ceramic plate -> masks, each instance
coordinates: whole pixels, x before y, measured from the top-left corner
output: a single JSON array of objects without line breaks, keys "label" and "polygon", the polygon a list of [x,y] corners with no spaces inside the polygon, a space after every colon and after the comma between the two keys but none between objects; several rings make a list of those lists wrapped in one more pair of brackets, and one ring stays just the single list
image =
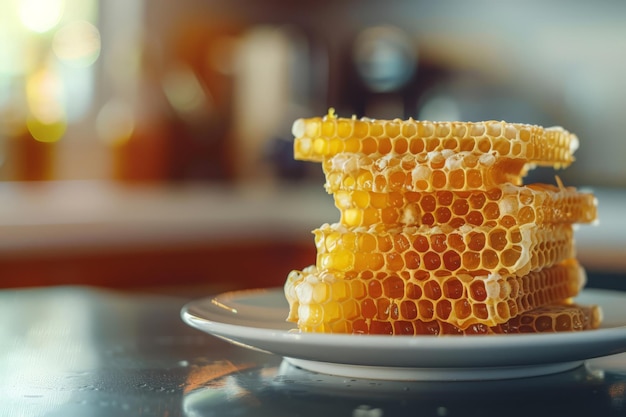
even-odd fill
[{"label": "ceramic plate", "polygon": [[183,320],[193,327],[241,346],[283,356],[292,364],[305,369],[330,374],[367,378],[409,380],[460,380],[510,378],[548,374],[575,368],[587,359],[626,352],[626,293],[606,290],[586,289],[577,298],[577,303],[601,305],[604,315],[602,329],[582,332],[513,335],[420,337],[407,336],[354,335],[298,333],[292,323],[285,322],[288,306],[281,288],[229,292],[187,303],[181,313]]}]

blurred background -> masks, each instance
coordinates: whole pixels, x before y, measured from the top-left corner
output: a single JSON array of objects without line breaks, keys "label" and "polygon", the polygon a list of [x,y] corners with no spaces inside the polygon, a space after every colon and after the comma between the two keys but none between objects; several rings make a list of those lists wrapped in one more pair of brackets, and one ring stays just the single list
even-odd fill
[{"label": "blurred background", "polygon": [[[626,234],[620,211],[626,179],[625,109],[626,105],[626,2],[543,1],[393,1],[182,0],[175,3],[163,0],[0,0],[0,269],[0,286],[79,283],[125,286],[182,283],[208,283],[228,286],[281,285],[289,269],[303,267],[315,259],[310,229],[339,218],[322,186],[321,170],[318,165],[293,162],[290,129],[294,118],[324,115],[332,105],[340,116],[476,121],[489,119],[562,126],[578,135],[581,141],[575,164],[558,174],[566,184],[595,190],[601,203],[601,224],[581,227],[578,243],[581,260],[600,280],[625,270]],[[537,169],[528,180],[554,182],[553,170]]]}]

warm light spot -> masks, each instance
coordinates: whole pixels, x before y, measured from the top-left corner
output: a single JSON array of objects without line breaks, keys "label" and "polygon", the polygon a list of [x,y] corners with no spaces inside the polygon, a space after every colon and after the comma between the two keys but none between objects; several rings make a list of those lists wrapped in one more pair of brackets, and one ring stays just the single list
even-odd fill
[{"label": "warm light spot", "polygon": [[96,119],[96,128],[99,138],[108,143],[114,145],[122,144],[128,141],[134,131],[135,123],[133,115],[133,109],[125,102],[121,100],[111,100],[105,104],[99,112]]},{"label": "warm light spot", "polygon": [[178,65],[169,71],[163,79],[163,90],[169,102],[175,110],[181,113],[188,113],[201,108],[207,105],[207,96],[200,82],[193,71],[188,66]]},{"label": "warm light spot", "polygon": [[27,122],[28,129],[34,138],[39,141],[46,142],[53,142],[59,140],[65,132],[67,127],[67,123],[62,101],[62,84],[59,78],[53,71],[47,69],[43,69],[28,77],[26,87],[28,108],[30,112],[30,116]]},{"label": "warm light spot", "polygon": [[64,0],[21,0],[19,6],[19,15],[23,25],[32,31],[40,33],[46,32],[54,28],[60,22],[64,9]]},{"label": "warm light spot", "polygon": [[27,120],[27,128],[34,139],[40,142],[49,142],[47,143],[55,142],[61,139],[67,130],[67,123],[63,119],[50,123],[43,122],[35,117],[29,117]]},{"label": "warm light spot", "polygon": [[67,64],[80,67],[86,67],[93,64],[97,59],[100,53],[101,43],[99,31],[94,25],[86,21],[82,20],[69,23],[58,30],[53,39],[52,48],[57,58]]},{"label": "warm light spot", "polygon": [[187,393],[199,388],[203,388],[209,385],[216,387],[226,388],[228,381],[224,379],[224,377],[251,368],[254,364],[248,363],[236,364],[227,360],[223,361],[219,361],[205,365],[194,367],[189,373],[183,387],[184,392]]},{"label": "warm light spot", "polygon": [[28,78],[26,87],[28,104],[29,109],[34,116],[45,123],[52,123],[63,118],[63,110],[59,102],[62,86],[58,77],[50,71],[46,70],[41,70]]}]

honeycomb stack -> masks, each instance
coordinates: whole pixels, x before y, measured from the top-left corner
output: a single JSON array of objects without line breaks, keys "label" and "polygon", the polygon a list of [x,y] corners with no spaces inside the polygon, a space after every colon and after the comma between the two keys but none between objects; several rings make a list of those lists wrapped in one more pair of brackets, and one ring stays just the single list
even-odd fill
[{"label": "honeycomb stack", "polygon": [[585,284],[585,272],[575,259],[573,224],[593,222],[597,216],[595,196],[564,186],[557,178],[557,186],[542,184],[522,185],[527,170],[537,165],[563,168],[571,164],[578,142],[576,136],[562,129],[492,121],[475,123],[338,118],[331,109],[326,117],[297,120],[293,126],[295,159],[320,162],[326,178],[326,186],[340,212],[340,222],[323,225],[313,231],[317,252],[316,264],[290,273],[285,284],[285,294],[290,306],[289,318],[304,332],[383,334],[402,335],[483,334],[584,330],[599,327],[601,310],[596,306],[580,306],[571,302]]}]

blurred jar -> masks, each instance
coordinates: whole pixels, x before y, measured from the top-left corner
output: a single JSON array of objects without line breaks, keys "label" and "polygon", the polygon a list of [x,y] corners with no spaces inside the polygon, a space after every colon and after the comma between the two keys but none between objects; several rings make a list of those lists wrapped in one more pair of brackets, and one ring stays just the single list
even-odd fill
[{"label": "blurred jar", "polygon": [[[52,110],[37,112],[30,111],[27,102],[27,95],[23,93],[23,88],[16,88],[11,91],[10,98],[0,110],[0,161],[2,165],[2,180],[19,181],[41,181],[50,180],[55,177],[55,165],[57,141],[61,139],[65,133],[67,124],[61,113],[56,113]],[[24,84],[16,82],[18,86]]]}]

